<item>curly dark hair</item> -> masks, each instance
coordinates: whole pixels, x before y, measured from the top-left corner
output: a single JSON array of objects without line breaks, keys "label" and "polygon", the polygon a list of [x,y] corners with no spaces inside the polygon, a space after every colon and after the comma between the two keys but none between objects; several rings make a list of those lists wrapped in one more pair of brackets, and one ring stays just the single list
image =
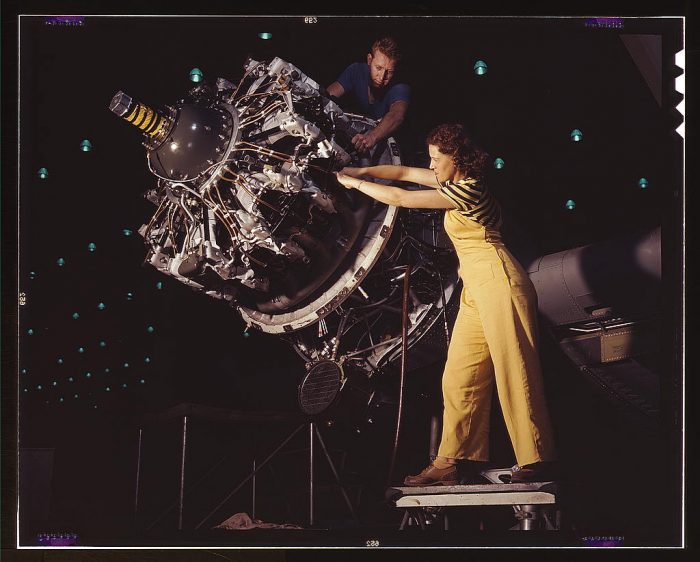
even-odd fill
[{"label": "curly dark hair", "polygon": [[474,144],[467,136],[462,125],[454,123],[437,125],[428,135],[426,143],[437,147],[441,153],[451,156],[456,167],[459,171],[469,177],[483,181],[486,163],[489,158],[488,154]]}]

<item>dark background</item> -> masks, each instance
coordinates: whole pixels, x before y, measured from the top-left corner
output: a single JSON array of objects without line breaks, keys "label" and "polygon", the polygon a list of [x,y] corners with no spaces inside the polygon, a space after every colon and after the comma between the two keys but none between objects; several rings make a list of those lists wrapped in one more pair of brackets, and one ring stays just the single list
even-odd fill
[{"label": "dark background", "polygon": [[[285,58],[325,87],[350,63],[362,60],[375,37],[393,33],[405,51],[398,78],[412,85],[410,115],[398,136],[406,161],[426,166],[424,136],[435,124],[460,121],[492,156],[504,158],[505,169],[491,172],[490,183],[510,217],[515,245],[536,256],[662,226],[664,234],[664,275],[668,288],[663,384],[667,398],[663,426],[657,434],[633,424],[582,381],[553,348],[542,348],[550,403],[563,459],[580,477],[571,488],[571,522],[576,534],[624,534],[629,540],[674,543],[678,532],[677,450],[676,353],[681,160],[675,130],[681,119],[672,109],[682,99],[673,92],[673,52],[677,49],[678,24],[670,20],[624,19],[624,29],[591,28],[581,19],[329,18],[305,25],[303,17],[232,18],[86,17],[81,26],[50,25],[40,16],[22,18],[19,37],[20,71],[19,244],[17,274],[26,302],[18,317],[19,446],[24,449],[52,451],[32,462],[32,478],[39,483],[53,465],[46,495],[33,493],[23,534],[29,545],[36,531],[72,530],[103,545],[133,539],[176,498],[179,429],[175,422],[148,429],[144,438],[144,492],[138,518],[132,517],[136,451],[141,416],[185,401],[240,410],[296,412],[296,389],[305,367],[291,348],[274,337],[254,332],[245,337],[243,323],[227,305],[195,292],[141,264],[145,251],[137,230],[155,210],[141,195],[154,184],[138,134],[107,110],[110,99],[119,89],[153,107],[176,102],[192,85],[188,72],[197,66],[210,81],[220,76],[236,83],[246,58]],[[294,426],[225,425],[196,420],[192,427],[190,485],[228,453],[188,505],[190,530],[250,469],[251,460],[269,452]],[[341,427],[328,430],[328,439],[370,526],[386,524],[392,517],[380,507],[395,414],[390,406],[376,414],[376,429],[366,435]],[[259,518],[276,522],[305,520],[306,455],[301,437],[270,473],[260,475]],[[395,481],[427,461],[427,420],[435,400],[420,398],[437,390],[441,366],[413,375],[407,398],[407,417]],[[664,76],[661,108],[619,37],[621,33],[662,35]],[[337,492],[331,486],[319,500],[319,512],[330,529],[349,525]],[[498,467],[514,464],[505,431],[495,420],[493,460]],[[641,498],[635,484],[645,482],[639,463],[663,474],[665,483]],[[250,507],[247,488],[218,513],[211,525]],[[176,520],[171,510],[145,537],[170,541]],[[479,77],[471,69],[478,58],[488,63],[488,74]],[[642,510],[656,501],[663,516],[654,519]],[[575,144],[568,137],[574,127],[583,131],[583,141]],[[90,153],[79,150],[83,138],[93,143]],[[13,383],[4,369],[4,395]],[[36,176],[40,166],[49,169],[47,180]],[[563,208],[569,198],[577,203],[573,212]],[[647,190],[637,186],[641,176],[650,181]],[[257,37],[263,31],[273,33],[269,41]]]}]

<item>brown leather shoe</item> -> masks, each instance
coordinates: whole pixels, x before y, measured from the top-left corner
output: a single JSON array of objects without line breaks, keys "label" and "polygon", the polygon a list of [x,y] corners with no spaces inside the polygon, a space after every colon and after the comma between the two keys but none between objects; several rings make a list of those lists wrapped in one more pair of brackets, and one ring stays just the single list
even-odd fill
[{"label": "brown leather shoe", "polygon": [[543,482],[547,482],[555,480],[558,474],[557,462],[545,462],[543,461],[521,466],[517,465],[512,468],[512,473],[510,483]]},{"label": "brown leather shoe", "polygon": [[459,479],[456,464],[444,469],[437,468],[432,463],[417,475],[410,475],[405,477],[404,485],[413,487],[420,486],[445,485],[450,486],[459,484]]}]

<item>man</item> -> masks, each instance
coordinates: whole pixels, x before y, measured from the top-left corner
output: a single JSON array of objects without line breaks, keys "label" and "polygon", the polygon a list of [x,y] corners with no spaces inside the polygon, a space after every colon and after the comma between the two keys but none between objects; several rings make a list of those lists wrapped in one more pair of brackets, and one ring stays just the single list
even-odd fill
[{"label": "man", "polygon": [[374,42],[367,56],[367,64],[355,63],[346,68],[337,80],[327,87],[327,92],[332,96],[339,99],[348,91],[355,97],[364,115],[380,121],[375,128],[353,137],[352,142],[356,149],[361,152],[368,151],[380,141],[392,135],[404,121],[410,98],[410,86],[402,83],[391,85],[399,61],[401,57],[396,41],[390,37],[385,37]]}]

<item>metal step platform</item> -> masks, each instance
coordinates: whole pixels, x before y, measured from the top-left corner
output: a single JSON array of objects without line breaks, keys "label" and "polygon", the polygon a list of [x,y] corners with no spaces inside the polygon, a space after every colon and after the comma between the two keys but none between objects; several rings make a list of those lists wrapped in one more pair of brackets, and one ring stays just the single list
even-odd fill
[{"label": "metal step platform", "polygon": [[510,477],[511,468],[486,470],[479,473],[487,482],[483,484],[473,484],[449,486],[399,487],[389,488],[386,493],[386,497],[395,507],[406,510],[399,530],[415,523],[425,530],[431,524],[434,528],[440,522],[445,530],[449,529],[448,509],[463,507],[486,506],[512,506],[517,523],[511,530],[533,530],[538,529],[559,530],[560,513],[556,508],[557,482],[504,483]]}]

